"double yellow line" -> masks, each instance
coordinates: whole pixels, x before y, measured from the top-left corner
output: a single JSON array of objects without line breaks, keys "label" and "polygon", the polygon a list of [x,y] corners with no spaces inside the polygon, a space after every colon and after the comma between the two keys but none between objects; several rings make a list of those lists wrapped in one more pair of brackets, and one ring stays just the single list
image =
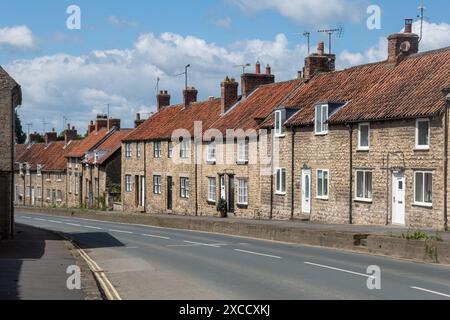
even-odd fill
[{"label": "double yellow line", "polygon": [[122,300],[122,299],[117,291],[106,276],[105,271],[101,269],[95,261],[91,259],[87,253],[77,245],[73,243],[77,251],[80,255],[86,262],[96,278],[101,287],[101,288],[105,295],[108,300]]}]

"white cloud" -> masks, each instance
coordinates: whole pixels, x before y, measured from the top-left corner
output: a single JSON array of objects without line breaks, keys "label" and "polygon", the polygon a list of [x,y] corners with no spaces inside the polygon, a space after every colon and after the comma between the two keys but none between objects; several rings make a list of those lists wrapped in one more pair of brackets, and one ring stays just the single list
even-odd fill
[{"label": "white cloud", "polygon": [[[387,51],[388,44],[387,37],[380,37],[378,43],[370,47],[363,52],[352,52],[345,50],[339,55],[338,66],[341,68],[371,62],[381,61],[387,59]],[[450,46],[450,25],[446,23],[430,23],[425,21],[423,25],[423,37],[419,47],[421,53],[422,52]],[[413,32],[420,35],[420,22],[416,21],[413,25]],[[404,32],[404,29],[400,30]]]},{"label": "white cloud", "polygon": [[31,50],[36,49],[36,40],[31,31],[27,26],[16,26],[10,27],[0,28],[0,47],[6,46],[18,49],[27,50]]},{"label": "white cloud", "polygon": [[346,0],[230,0],[228,1],[236,5],[245,12],[254,12],[266,10],[276,10],[282,15],[298,23],[306,23],[316,25],[339,21],[339,22],[348,21],[358,21],[365,12],[365,10],[357,10],[362,5],[362,1]]},{"label": "white cloud", "polygon": [[232,21],[230,17],[223,17],[225,18],[217,19],[218,20],[214,21],[214,25],[220,28],[227,29],[229,29],[231,27]]},{"label": "white cloud", "polygon": [[258,60],[270,65],[278,80],[292,79],[303,65],[303,60],[307,51],[305,46],[290,48],[286,35],[280,34],[272,41],[253,40],[238,42],[226,48],[193,36],[184,37],[174,33],[165,33],[158,35],[150,33],[141,35],[129,49],[97,50],[84,55],[76,56],[65,54],[58,54],[40,57],[29,60],[16,60],[5,67],[22,86],[23,92],[23,106],[20,111],[23,122],[33,122],[35,130],[41,130],[43,117],[61,131],[63,115],[67,116],[70,122],[83,131],[89,121],[98,113],[105,113],[107,103],[111,105],[111,115],[122,118],[126,126],[131,126],[136,112],[147,112],[154,110],[156,77],[161,78],[160,89],[168,89],[172,95],[172,102],[180,102],[184,78],[174,76],[184,71],[184,66],[189,63],[192,65],[189,75],[189,82],[199,89],[200,98],[204,99],[211,95],[220,96],[220,82],[227,75],[238,78],[242,69],[233,66],[249,62],[253,64]]},{"label": "white cloud", "polygon": [[139,27],[139,23],[137,21],[131,20],[122,19],[116,16],[109,16],[108,18],[108,22],[112,25],[120,27],[121,26],[129,27],[131,28],[135,28]]}]

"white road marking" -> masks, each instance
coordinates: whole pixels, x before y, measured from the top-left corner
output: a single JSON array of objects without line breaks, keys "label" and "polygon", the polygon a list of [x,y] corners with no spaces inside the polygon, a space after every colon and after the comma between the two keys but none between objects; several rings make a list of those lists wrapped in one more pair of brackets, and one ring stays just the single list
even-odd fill
[{"label": "white road marking", "polygon": [[47,220],[39,218],[34,218],[34,220],[39,221],[47,221]]},{"label": "white road marking", "polygon": [[67,225],[79,227],[81,227],[81,225],[72,223],[64,223]]},{"label": "white road marking", "polygon": [[234,249],[234,251],[255,255],[267,257],[278,259],[282,259],[281,257],[277,256],[271,255],[260,253],[249,251],[237,249]]},{"label": "white road marking", "polygon": [[48,220],[49,222],[58,224],[62,224],[62,222],[53,220]]},{"label": "white road marking", "polygon": [[155,238],[167,240],[169,240],[172,238],[167,237],[154,235],[146,234],[141,234],[141,236]]},{"label": "white road marking", "polygon": [[33,219],[30,217],[24,216],[21,218],[26,219]]},{"label": "white road marking", "polygon": [[220,248],[221,245],[224,245],[222,244],[208,244],[196,242],[188,241],[184,241],[182,242],[194,245],[203,246],[207,246],[211,247]]},{"label": "white road marking", "polygon": [[133,234],[133,232],[118,230],[111,229],[108,231],[116,233]]},{"label": "white road marking", "polygon": [[101,230],[103,229],[99,227],[89,226],[82,226],[89,229]]},{"label": "white road marking", "polygon": [[137,246],[129,246],[125,247],[125,249],[139,249],[139,247]]},{"label": "white road marking", "polygon": [[410,287],[413,289],[429,293],[445,297],[450,298],[450,295],[434,291],[418,287]]},{"label": "white road marking", "polygon": [[368,278],[370,278],[373,276],[369,275],[360,273],[348,270],[337,268],[329,266],[317,264],[309,262],[305,262],[305,264],[314,266],[318,267],[342,272],[346,273],[360,276]]}]

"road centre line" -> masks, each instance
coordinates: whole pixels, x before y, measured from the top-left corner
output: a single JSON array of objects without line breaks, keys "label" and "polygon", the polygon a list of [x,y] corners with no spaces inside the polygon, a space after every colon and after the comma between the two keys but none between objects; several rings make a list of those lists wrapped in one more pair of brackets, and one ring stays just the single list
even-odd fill
[{"label": "road centre line", "polygon": [[81,227],[81,225],[72,223],[64,223],[67,225],[79,227]]},{"label": "road centre line", "polygon": [[34,218],[34,220],[39,221],[47,221],[47,220],[39,218]]},{"label": "road centre line", "polygon": [[208,244],[196,242],[190,241],[186,241],[186,240],[182,242],[194,245],[205,246],[218,248],[222,247],[220,246],[225,244]]},{"label": "road centre line", "polygon": [[110,232],[118,233],[129,234],[133,234],[133,232],[127,231],[117,230],[113,229],[109,229]]},{"label": "road centre line", "polygon": [[430,290],[418,287],[411,287],[411,289],[417,290],[433,294],[445,297],[450,298],[450,295],[442,293],[435,291]]},{"label": "road centre line", "polygon": [[360,273],[348,270],[338,268],[324,265],[309,262],[305,262],[305,264],[331,270],[338,271],[346,273],[360,276],[368,278],[370,278],[373,276],[366,274]]},{"label": "road centre line", "polygon": [[167,237],[154,235],[146,234],[141,234],[141,236],[155,238],[167,240],[169,240],[172,238]]},{"label": "road centre line", "polygon": [[282,259],[281,257],[277,256],[271,255],[255,252],[245,250],[235,249],[234,250],[234,251],[255,255],[267,257],[272,258],[278,259]]},{"label": "road centre line", "polygon": [[89,226],[82,226],[89,229],[101,230],[103,229],[99,227]]}]

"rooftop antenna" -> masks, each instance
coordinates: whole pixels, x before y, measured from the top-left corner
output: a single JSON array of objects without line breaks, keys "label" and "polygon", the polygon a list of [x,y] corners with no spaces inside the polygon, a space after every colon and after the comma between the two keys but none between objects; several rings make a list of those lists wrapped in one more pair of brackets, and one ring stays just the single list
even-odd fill
[{"label": "rooftop antenna", "polygon": [[[24,124],[27,126],[27,138],[29,139],[30,134],[30,130],[33,125],[32,123],[28,123]],[[30,141],[27,142],[30,143]]]},{"label": "rooftop antenna", "polygon": [[245,70],[246,68],[251,66],[251,64],[249,63],[247,63],[245,64],[232,66],[235,68],[240,67],[238,68],[242,68],[242,74],[245,74]]},{"label": "rooftop antenna", "polygon": [[46,130],[46,126],[51,123],[46,122],[45,118],[44,117],[42,122],[43,126],[43,131],[44,129],[43,133],[45,136]]},{"label": "rooftop antenna", "polygon": [[66,130],[68,119],[66,116],[63,116],[63,131]]},{"label": "rooftop antenna", "polygon": [[188,88],[188,69],[191,68],[191,65],[189,64],[185,66],[185,72],[175,75],[177,78],[177,76],[181,76],[184,75],[185,77],[185,90],[189,89]]},{"label": "rooftop antenna", "polygon": [[423,1],[421,1],[420,6],[419,5],[418,9],[420,13],[418,16],[419,19],[420,17],[420,31],[419,44],[422,40],[423,36],[423,29],[424,19],[425,21],[424,13],[426,9],[427,8],[423,5]]},{"label": "rooftop antenna", "polygon": [[308,56],[310,55],[310,43],[311,33],[308,31],[306,31],[302,33],[296,33],[296,35],[300,35],[307,38],[307,42]]},{"label": "rooftop antenna", "polygon": [[319,33],[327,33],[329,38],[329,54],[333,53],[332,52],[332,38],[335,32],[338,38],[342,38],[344,31],[344,27],[341,25],[336,28],[332,29],[326,29],[318,30]]},{"label": "rooftop antenna", "polygon": [[157,77],[157,79],[155,89],[157,93],[159,93],[159,89],[160,79],[161,81],[160,77]]}]

